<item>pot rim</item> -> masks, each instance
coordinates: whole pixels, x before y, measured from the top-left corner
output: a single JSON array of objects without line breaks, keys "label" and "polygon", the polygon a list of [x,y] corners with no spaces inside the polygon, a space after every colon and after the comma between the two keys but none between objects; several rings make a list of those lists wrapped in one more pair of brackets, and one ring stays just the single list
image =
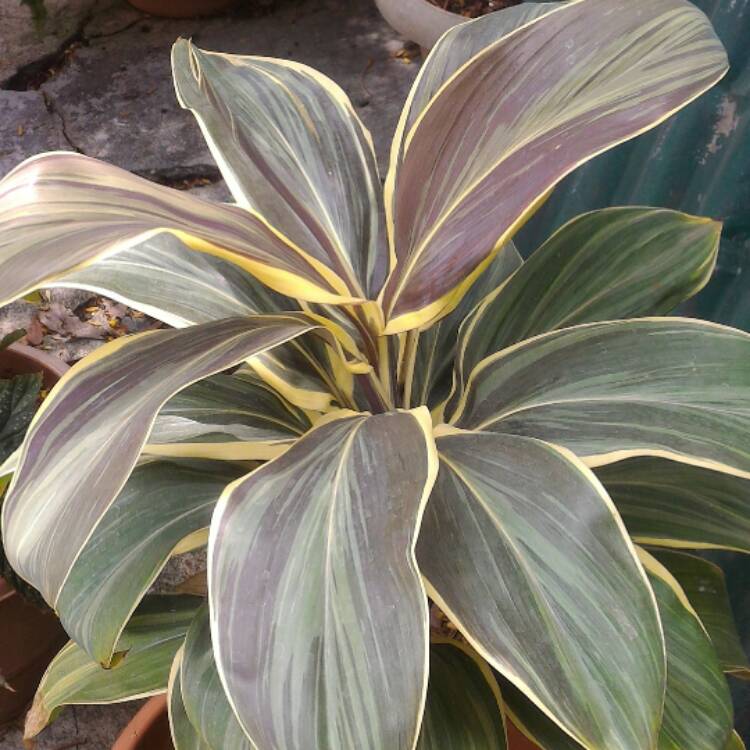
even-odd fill
[{"label": "pot rim", "polygon": [[[0,365],[17,374],[27,374],[42,370],[45,376],[45,385],[50,385],[61,378],[70,368],[64,361],[48,353],[25,344],[15,342],[0,352]],[[7,358],[6,353],[12,356]]]},{"label": "pot rim", "polygon": [[147,730],[156,724],[168,710],[166,693],[160,693],[149,698],[146,702],[134,715],[119,735],[111,750],[139,750],[140,743]]},{"label": "pot rim", "polygon": [[431,48],[442,34],[450,28],[468,20],[459,14],[445,10],[433,4],[427,0],[374,0],[385,20],[400,34],[426,48]]}]

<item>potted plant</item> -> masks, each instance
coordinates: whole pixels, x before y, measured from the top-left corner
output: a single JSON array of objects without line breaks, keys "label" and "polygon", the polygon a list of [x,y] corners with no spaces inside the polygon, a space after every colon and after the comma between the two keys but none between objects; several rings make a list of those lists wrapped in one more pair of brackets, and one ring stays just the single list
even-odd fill
[{"label": "potted plant", "polygon": [[[34,590],[13,574],[4,557],[2,543],[0,539],[0,629],[3,635],[0,651],[0,726],[19,717],[28,707],[46,667],[65,640],[65,634],[55,616]],[[23,436],[38,406],[43,388],[50,389],[68,368],[64,363],[49,355],[17,342],[25,331],[19,331],[0,340],[0,464],[7,460],[22,442]]]},{"label": "potted plant", "polygon": [[[106,702],[167,692],[172,735],[177,748],[398,748],[505,747],[507,719],[542,748],[566,748],[737,747],[725,673],[746,674],[748,665],[727,640],[732,628],[725,596],[702,559],[674,548],[726,547],[749,552],[750,335],[668,313],[707,282],[714,265],[721,226],[716,221],[657,208],[616,207],[581,215],[551,236],[524,264],[510,241],[514,233],[562,177],[589,158],[654,126],[711,87],[727,70],[725,53],[705,16],[685,0],[586,0],[542,7],[530,23],[502,10],[444,34],[422,68],[395,134],[390,170],[382,193],[370,138],[343,92],[322,74],[295,62],[207,53],[180,39],[172,52],[178,100],[195,113],[237,204],[215,204],[151,183],[81,154],[51,153],[26,161],[0,182],[0,296],[4,301],[51,283],[100,289],[175,326],[110,342],[76,366],[48,400],[26,436],[2,514],[8,558],[57,610],[72,640],[49,667],[25,726],[31,738],[67,703]],[[146,595],[170,555],[203,545],[209,550],[206,595]]]},{"label": "potted plant", "polygon": [[[387,22],[401,35],[417,43],[425,50],[431,49],[444,32],[460,23],[490,13],[494,13],[520,4],[524,0],[375,0],[376,5]],[[527,3],[528,7],[519,8],[512,13],[518,13],[520,17],[531,17],[539,3]]]},{"label": "potted plant", "polygon": [[442,8],[428,0],[375,0],[376,5],[384,18],[399,34],[426,49],[431,49],[443,33],[458,24],[466,21],[465,17]]}]

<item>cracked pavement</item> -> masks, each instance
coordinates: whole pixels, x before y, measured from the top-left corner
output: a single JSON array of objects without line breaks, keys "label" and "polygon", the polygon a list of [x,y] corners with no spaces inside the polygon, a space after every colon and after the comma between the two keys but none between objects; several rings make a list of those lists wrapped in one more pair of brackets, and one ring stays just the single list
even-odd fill
[{"label": "cracked pavement", "polygon": [[[390,138],[419,64],[397,54],[405,44],[381,19],[371,0],[278,0],[270,10],[271,0],[242,0],[231,14],[215,18],[170,20],[150,17],[131,7],[125,0],[45,0],[48,16],[39,29],[32,24],[29,9],[18,0],[0,0],[0,177],[31,155],[50,150],[72,150],[102,159],[156,181],[216,200],[229,200],[229,194],[191,114],[180,109],[173,93],[169,57],[171,43],[179,36],[191,37],[197,45],[217,51],[291,58],[316,67],[337,81],[351,98],[360,117],[371,130],[383,175],[387,164]],[[107,750],[138,704],[69,708],[39,737],[38,750],[69,748]],[[0,729],[0,750],[22,748],[19,728]],[[59,290],[59,297],[72,310],[80,301],[75,292]],[[5,313],[17,315],[21,324],[29,303],[21,303]]]}]

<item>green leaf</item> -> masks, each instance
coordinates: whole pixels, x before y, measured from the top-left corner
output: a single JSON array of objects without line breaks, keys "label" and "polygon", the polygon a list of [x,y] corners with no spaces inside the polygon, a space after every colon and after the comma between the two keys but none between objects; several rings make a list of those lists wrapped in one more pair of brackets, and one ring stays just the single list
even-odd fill
[{"label": "green leaf", "polygon": [[658,550],[651,550],[651,555],[669,571],[679,584],[708,634],[712,642],[723,671],[747,679],[750,675],[750,665],[741,643],[732,612],[724,575],[720,567],[699,557],[681,552]]},{"label": "green leaf", "polygon": [[[721,672],[713,646],[699,622],[678,582],[651,556],[639,549],[655,593],[666,641],[667,675],[664,714],[657,745],[659,750],[743,750],[744,746],[735,733],[731,733],[732,712],[727,685]],[[544,750],[576,750],[581,747],[565,735],[516,688],[500,676],[500,685],[506,710],[511,719]]]},{"label": "green leaf", "polygon": [[420,521],[437,470],[429,413],[422,409],[371,416],[357,414],[322,423],[299,440],[289,451],[228,487],[213,516],[209,545],[209,592],[215,660],[232,705],[247,735],[260,748],[282,747],[286,750],[324,750],[348,747],[364,750],[411,750],[417,739],[427,685],[428,627],[427,601],[413,552]]},{"label": "green leaf", "polygon": [[66,374],[37,412],[23,445],[19,464],[3,506],[3,531],[6,556],[18,573],[41,591],[53,607],[67,576],[89,536],[124,485],[145,443],[157,413],[171,396],[192,383],[234,365],[248,357],[285,342],[316,327],[302,317],[290,315],[232,318],[179,330],[161,330],[115,340],[101,347]]},{"label": "green leaf", "polygon": [[53,152],[29,158],[9,173],[0,183],[0,299],[2,305],[39,287],[50,286],[59,277],[169,230],[193,249],[231,261],[279,293],[296,298],[336,304],[354,301],[341,280],[330,270],[292,244],[255,213],[241,207],[209,202],[188,194],[156,184],[95,159],[71,152]]},{"label": "green leaf", "polygon": [[21,444],[30,423],[37,409],[42,382],[42,373],[19,374],[7,379],[0,379],[0,463],[4,463]]},{"label": "green leaf", "polygon": [[387,253],[379,224],[381,189],[372,142],[345,93],[334,82],[308,66],[286,60],[205,52],[182,38],[173,46],[172,65],[176,92],[182,106],[192,110],[238,205],[256,211],[293,243],[342,278],[353,297],[375,299],[386,274]]},{"label": "green leaf", "polygon": [[611,502],[593,474],[568,452],[542,442],[514,436],[473,433],[441,435],[437,441],[441,470],[426,510],[417,547],[418,562],[432,597],[480,654],[586,749],[610,750],[652,747],[657,733],[664,682],[664,648],[653,597],[624,528]]},{"label": "green leaf", "polygon": [[[551,188],[572,170],[603,151],[653,127],[700,95],[726,73],[727,57],[707,18],[686,0],[601,0],[565,3],[489,45],[458,69],[443,85],[404,134],[403,154],[392,178],[386,201],[393,253],[398,262],[385,285],[382,300],[389,334],[419,327],[450,311],[490,259],[540,204]],[[464,34],[483,34],[484,18],[467,25]]]},{"label": "green leaf", "polygon": [[462,428],[534,437],[567,447],[593,467],[640,455],[659,456],[750,478],[750,450],[746,439],[750,426],[750,334],[712,323],[678,318],[655,318],[593,323],[552,332],[524,341],[484,359],[473,371],[451,422]]},{"label": "green leaf", "polygon": [[514,245],[510,242],[493,261],[475,284],[470,289],[453,312],[443,318],[419,335],[412,375],[405,385],[410,398],[407,404],[434,406],[447,395],[450,388],[450,378],[456,350],[459,327],[468,314],[487,294],[501,287],[523,262]]},{"label": "green leaf", "polygon": [[109,666],[120,633],[134,610],[169,558],[187,537],[208,528],[213,510],[225,486],[242,474],[244,469],[224,462],[178,460],[172,461],[149,461],[136,467],[120,493],[95,527],[76,559],[59,593],[56,610],[68,634],[95,660],[105,666]]},{"label": "green leaf", "polygon": [[285,402],[274,391],[251,372],[246,370],[230,375],[216,375],[191,385],[170,399],[159,412],[149,436],[145,451],[152,455],[174,455],[239,460],[267,459],[281,452],[310,427],[310,420],[302,411]]},{"label": "green leaf", "polygon": [[415,750],[504,750],[507,746],[501,708],[502,704],[497,685],[489,668],[458,642],[441,641],[430,644],[430,671],[426,705],[420,737]]},{"label": "green leaf", "polygon": [[173,742],[176,750],[212,750],[189,720],[184,704],[181,683],[181,667],[184,650],[184,645],[175,655],[169,679],[168,694],[168,702],[170,729]]},{"label": "green leaf", "polygon": [[184,707],[190,723],[198,729],[207,745],[214,750],[255,750],[244,733],[232,710],[223,687],[215,664],[212,646],[208,605],[206,604],[199,610],[188,631],[182,656],[180,680]]},{"label": "green leaf", "polygon": [[58,654],[45,672],[26,720],[24,733],[26,739],[34,737],[46,726],[62,706],[74,704],[109,704],[157,694],[166,690],[170,667],[175,654],[182,643],[189,624],[201,602],[200,598],[187,596],[148,596],[131,618],[118,643],[118,649],[127,654],[113,669],[104,669],[73,642],[69,642]]},{"label": "green leaf", "polygon": [[523,735],[529,738],[543,750],[581,750],[582,746],[563,731],[516,687],[502,676],[496,673],[504,705],[505,715]]},{"label": "green leaf", "polygon": [[657,601],[665,637],[667,656],[667,685],[663,719],[658,742],[659,750],[723,750],[732,733],[733,715],[729,689],[719,664],[712,644],[680,586],[664,567],[646,552],[640,549],[639,555],[645,567]]},{"label": "green leaf", "polygon": [[556,329],[585,323],[670,313],[676,305],[702,288],[708,280],[715,265],[721,229],[718,222],[664,209],[617,206],[577,216],[556,232],[532,254],[530,258],[505,286],[485,298],[463,327],[456,364],[459,387],[483,358],[525,339]]},{"label": "green leaf", "polygon": [[7,348],[17,341],[24,337],[26,335],[26,331],[23,329],[17,329],[5,335],[0,338],[0,351],[1,351]]},{"label": "green leaf", "polygon": [[613,499],[632,537],[642,544],[681,548],[725,548],[750,553],[750,482],[747,478],[651,456],[644,456],[614,463],[597,468],[596,473]]}]

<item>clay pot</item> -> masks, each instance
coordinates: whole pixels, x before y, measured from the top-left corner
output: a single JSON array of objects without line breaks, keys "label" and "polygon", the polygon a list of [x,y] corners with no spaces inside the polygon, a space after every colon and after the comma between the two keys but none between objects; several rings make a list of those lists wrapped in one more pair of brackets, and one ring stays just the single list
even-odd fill
[{"label": "clay pot", "polygon": [[131,5],[151,15],[170,18],[184,18],[200,16],[209,16],[217,14],[236,4],[237,0],[129,0]]},{"label": "clay pot", "polygon": [[[0,673],[15,692],[0,688],[0,726],[20,716],[32,699],[42,675],[50,661],[66,641],[67,637],[56,616],[50,611],[42,611],[21,597],[4,579],[0,578]],[[45,353],[17,343],[0,352],[0,377],[37,372],[43,372],[44,387],[50,389],[68,368],[66,364]]]},{"label": "clay pot", "polygon": [[168,717],[167,700],[165,695],[159,695],[149,699],[134,716],[122,732],[113,746],[112,750],[174,750],[169,725]]},{"label": "clay pot", "polygon": [[410,40],[415,42],[425,49],[430,49],[444,32],[456,25],[468,20],[461,15],[441,9],[427,0],[374,0],[385,20],[400,34]]},{"label": "clay pot", "polygon": [[42,372],[45,389],[50,389],[69,369],[68,365],[61,360],[47,353],[23,344],[15,343],[0,352],[0,378],[6,378],[15,375]]}]

